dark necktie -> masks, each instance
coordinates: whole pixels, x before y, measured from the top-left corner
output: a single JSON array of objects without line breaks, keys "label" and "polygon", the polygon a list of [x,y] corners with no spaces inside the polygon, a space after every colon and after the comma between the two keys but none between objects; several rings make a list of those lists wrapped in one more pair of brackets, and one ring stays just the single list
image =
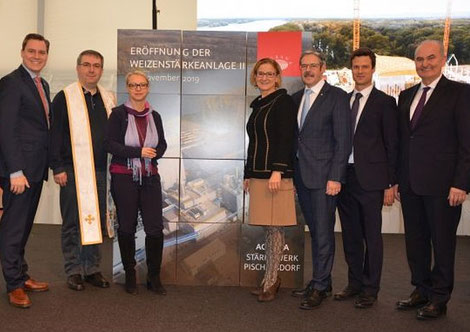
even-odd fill
[{"label": "dark necktie", "polygon": [[414,129],[422,113],[426,101],[426,97],[428,90],[429,92],[430,87],[424,87],[423,90],[422,94],[419,100],[411,120],[411,129]]},{"label": "dark necktie", "polygon": [[50,126],[49,121],[49,107],[41,81],[41,78],[38,76],[37,75],[34,79],[35,83],[39,93],[44,109],[47,123],[48,127]]},{"label": "dark necktie", "polygon": [[353,139],[355,130],[357,116],[358,114],[360,102],[360,97],[361,99],[362,95],[361,93],[356,93],[351,110],[351,139]]}]

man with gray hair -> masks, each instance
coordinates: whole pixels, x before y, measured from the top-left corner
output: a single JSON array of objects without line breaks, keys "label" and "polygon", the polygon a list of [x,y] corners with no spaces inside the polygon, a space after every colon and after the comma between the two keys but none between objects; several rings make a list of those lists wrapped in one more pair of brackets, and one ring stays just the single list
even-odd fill
[{"label": "man with gray hair", "polygon": [[310,310],[320,305],[323,299],[331,295],[331,274],[335,249],[334,229],[337,198],[341,188],[341,184],[345,182],[346,167],[351,149],[351,126],[349,112],[349,99],[347,93],[339,88],[329,85],[324,79],[326,64],[322,54],[314,51],[309,51],[302,54],[299,62],[302,80],[306,87],[291,96],[298,107],[297,143],[294,180],[302,212],[311,236],[313,274],[311,280],[305,289],[294,290],[292,295],[304,298],[299,308]]},{"label": "man with gray hair", "polygon": [[67,286],[73,290],[80,291],[84,289],[83,274],[86,281],[97,287],[108,288],[110,283],[100,273],[100,252],[98,244],[102,242],[102,234],[107,216],[107,154],[104,148],[105,130],[107,119],[114,104],[114,97],[98,84],[103,71],[103,57],[98,51],[87,50],[80,53],[76,66],[78,81],[69,85],[57,94],[53,101],[53,110],[56,120],[51,129],[50,166],[54,174],[54,181],[60,185],[60,204],[62,219],[62,250],[65,262],[65,271],[67,275]]},{"label": "man with gray hair", "polygon": [[421,83],[401,92],[398,103],[399,111],[399,138],[398,187],[394,195],[401,201],[404,220],[407,257],[411,273],[411,283],[415,288],[409,297],[396,303],[398,311],[418,308],[417,318],[424,320],[437,318],[446,313],[454,282],[454,269],[457,227],[460,219],[462,205],[470,188],[470,85],[461,83],[448,79],[441,73],[446,61],[441,41],[425,40],[416,48],[414,61],[417,73],[422,79]]}]

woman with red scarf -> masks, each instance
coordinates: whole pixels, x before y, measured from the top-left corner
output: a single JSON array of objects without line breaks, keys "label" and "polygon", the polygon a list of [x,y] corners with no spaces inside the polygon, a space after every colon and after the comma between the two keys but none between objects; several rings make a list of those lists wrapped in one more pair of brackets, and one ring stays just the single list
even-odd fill
[{"label": "woman with red scarf", "polygon": [[149,90],[149,81],[145,73],[138,71],[132,71],[126,77],[126,82],[129,98],[127,102],[113,109],[107,125],[106,150],[113,155],[110,167],[111,179],[111,193],[116,206],[118,225],[118,241],[123,265],[125,272],[125,288],[128,293],[137,294],[135,262],[135,236],[138,212],[140,210],[146,236],[145,245],[148,272],[147,281],[147,288],[161,295],[165,295],[166,291],[160,282],[160,271],[162,259],[163,243],[162,198],[161,184],[157,166],[157,160],[162,157],[167,147],[164,135],[161,117],[146,100]]}]

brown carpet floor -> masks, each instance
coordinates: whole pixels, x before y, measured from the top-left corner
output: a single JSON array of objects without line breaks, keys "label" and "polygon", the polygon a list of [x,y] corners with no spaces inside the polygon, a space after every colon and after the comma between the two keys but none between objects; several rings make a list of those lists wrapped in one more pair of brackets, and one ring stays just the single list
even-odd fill
[{"label": "brown carpet floor", "polygon": [[[393,308],[396,300],[407,296],[412,289],[409,283],[409,273],[406,261],[403,235],[384,235],[385,256],[381,291],[378,302],[373,308],[366,310],[354,309],[352,301],[338,302],[328,297],[317,310],[306,311],[298,309],[299,300],[290,296],[290,289],[281,289],[278,299],[269,303],[258,303],[245,287],[199,287],[167,286],[168,293],[166,297],[157,296],[140,287],[138,296],[127,295],[120,285],[113,284],[110,289],[99,289],[88,286],[84,292],[74,292],[66,287],[60,245],[60,226],[35,225],[28,244],[27,256],[33,276],[39,280],[50,281],[50,292],[30,294],[34,305],[27,310],[14,308],[8,304],[3,279],[0,277],[0,331],[187,331],[430,331],[470,331],[470,237],[459,237],[457,246],[455,288],[446,317],[432,322],[423,322],[415,320],[415,312],[398,312]],[[341,236],[337,233],[337,251],[333,274],[333,289],[337,291],[345,286],[347,272],[342,250]],[[104,275],[111,280],[111,241],[106,241],[103,250]],[[311,274],[310,249],[307,249],[305,275],[307,280]],[[306,248],[310,248],[309,238],[306,233]]]}]

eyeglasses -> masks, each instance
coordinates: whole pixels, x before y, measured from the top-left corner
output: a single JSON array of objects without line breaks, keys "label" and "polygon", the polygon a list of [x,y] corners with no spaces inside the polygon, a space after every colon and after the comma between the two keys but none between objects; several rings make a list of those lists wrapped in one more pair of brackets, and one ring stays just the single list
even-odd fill
[{"label": "eyeglasses", "polygon": [[94,69],[98,69],[102,68],[102,64],[97,63],[91,64],[87,62],[83,62],[85,63],[78,64],[88,69],[90,69],[92,66]]},{"label": "eyeglasses", "polygon": [[320,63],[312,63],[308,64],[302,64],[300,65],[301,69],[303,69],[304,70],[310,68],[308,69],[313,69],[321,67],[322,64]]},{"label": "eyeglasses", "polygon": [[138,88],[143,89],[148,87],[150,85],[147,83],[130,83],[127,85],[129,89],[136,89]]},{"label": "eyeglasses", "polygon": [[273,78],[278,75],[276,74],[278,73],[272,72],[258,72],[257,71],[256,76],[260,78],[264,76],[266,76],[268,78]]}]

